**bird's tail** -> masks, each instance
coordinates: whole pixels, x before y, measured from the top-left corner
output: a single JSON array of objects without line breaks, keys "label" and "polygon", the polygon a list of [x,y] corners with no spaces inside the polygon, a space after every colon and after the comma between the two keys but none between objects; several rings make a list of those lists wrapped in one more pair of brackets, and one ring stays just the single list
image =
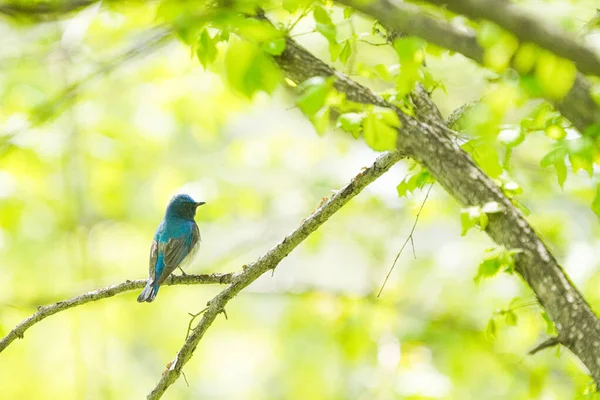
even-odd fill
[{"label": "bird's tail", "polygon": [[156,297],[159,290],[160,286],[156,284],[151,280],[149,280],[147,284],[143,290],[138,297],[137,300],[139,303],[144,302],[152,302],[155,298]]}]

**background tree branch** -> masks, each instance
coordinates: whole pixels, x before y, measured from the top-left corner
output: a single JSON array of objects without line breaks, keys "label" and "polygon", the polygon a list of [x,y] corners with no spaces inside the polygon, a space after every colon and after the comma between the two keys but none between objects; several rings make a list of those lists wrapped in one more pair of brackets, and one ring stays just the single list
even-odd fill
[{"label": "background tree branch", "polygon": [[[450,23],[428,15],[424,9],[413,4],[390,0],[376,0],[369,2],[365,2],[358,0],[338,0],[337,2],[356,9],[378,20],[386,27],[411,35],[417,36],[431,43],[449,50],[459,53],[481,65],[484,65],[484,50],[478,43],[475,32],[467,27],[458,27]],[[600,123],[600,107],[590,96],[591,85],[588,79],[581,73],[577,73],[576,78],[571,88],[565,97],[559,100],[550,98],[545,98],[555,105],[562,115],[568,119],[581,133],[585,134],[588,127]]]},{"label": "background tree branch", "polygon": [[[23,338],[25,333],[29,328],[48,317],[62,311],[91,302],[111,297],[124,292],[143,288],[147,284],[147,279],[133,280],[128,280],[122,283],[113,285],[85,293],[72,298],[48,305],[38,307],[38,311],[21,322],[4,337],[0,341],[0,353],[17,338]],[[220,284],[225,284],[230,283],[233,273],[217,273],[208,275],[207,274],[195,275],[188,274],[181,276],[172,275],[165,281],[164,285]]]},{"label": "background tree branch", "polygon": [[167,370],[163,374],[156,386],[148,395],[147,399],[160,399],[170,385],[176,381],[181,374],[182,368],[191,358],[198,344],[219,313],[223,311],[227,303],[242,290],[268,271],[276,268],[279,263],[306,238],[316,230],[351,199],[359,193],[368,185],[384,173],[404,156],[399,152],[388,152],[379,156],[373,164],[359,173],[346,185],[335,193],[307,218],[302,223],[298,228],[286,237],[277,245],[253,263],[248,265],[242,272],[237,273],[232,277],[230,285],[211,300],[199,323],[195,326]]},{"label": "background tree branch", "polygon": [[574,62],[578,70],[585,74],[600,76],[600,55],[584,44],[570,37],[569,33],[544,22],[510,1],[484,0],[425,0],[429,3],[445,7],[454,12],[475,19],[486,19],[495,23],[518,37],[521,41],[535,43],[559,56],[566,58]]}]

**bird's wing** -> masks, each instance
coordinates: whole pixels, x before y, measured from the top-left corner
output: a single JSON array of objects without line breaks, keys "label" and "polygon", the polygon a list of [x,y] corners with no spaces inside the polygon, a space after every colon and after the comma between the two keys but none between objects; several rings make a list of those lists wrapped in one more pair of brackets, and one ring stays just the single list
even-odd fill
[{"label": "bird's wing", "polygon": [[177,268],[199,241],[200,236],[198,226],[193,222],[191,231],[189,235],[184,235],[174,238],[169,239],[165,247],[164,254],[164,262],[165,266],[161,273],[157,283],[161,285],[171,273]]},{"label": "bird's wing", "polygon": [[157,240],[153,240],[151,247],[150,253],[149,266],[149,279],[150,281],[154,281],[155,277],[156,261],[157,263],[158,253],[158,244]]}]

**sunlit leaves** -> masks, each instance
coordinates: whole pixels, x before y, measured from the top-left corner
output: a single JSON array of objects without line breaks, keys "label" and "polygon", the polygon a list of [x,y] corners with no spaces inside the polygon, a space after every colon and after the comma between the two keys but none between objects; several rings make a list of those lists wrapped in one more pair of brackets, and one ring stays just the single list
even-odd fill
[{"label": "sunlit leaves", "polygon": [[205,69],[216,60],[217,54],[218,54],[216,45],[218,41],[216,38],[212,38],[206,28],[201,33],[199,38],[196,44],[196,54],[200,62]]},{"label": "sunlit leaves", "polygon": [[424,45],[424,41],[418,38],[412,37],[406,37],[394,41],[393,45],[400,62],[400,71],[396,78],[396,89],[400,98],[410,93],[414,88],[415,83],[420,80],[420,69],[424,59],[424,53],[423,49]]},{"label": "sunlit leaves", "polygon": [[474,279],[477,282],[484,278],[489,278],[494,276],[501,272],[505,272],[512,273],[514,269],[514,255],[522,251],[519,249],[508,250],[501,246],[499,247],[485,249],[483,261],[479,265],[477,274]]},{"label": "sunlit leaves", "polygon": [[302,111],[311,121],[315,127],[316,131],[321,134],[325,132],[329,124],[329,108],[328,99],[333,87],[334,78],[313,77],[302,83],[298,88],[300,95],[297,100],[297,104]]},{"label": "sunlit leaves", "polygon": [[489,221],[488,214],[492,214],[502,212],[500,205],[496,202],[490,202],[480,206],[474,206],[462,209],[461,212],[461,222],[462,230],[461,235],[464,236],[472,227],[478,226],[481,230],[485,230]]},{"label": "sunlit leaves", "polygon": [[567,176],[567,168],[565,162],[565,158],[567,154],[567,149],[565,145],[560,144],[542,158],[540,165],[543,168],[550,166],[554,166],[556,170],[558,182],[562,189]]},{"label": "sunlit leaves", "polygon": [[352,113],[347,113],[341,114],[338,118],[336,126],[351,134],[355,138],[359,138],[361,130],[363,121],[365,117],[365,113]]},{"label": "sunlit leaves", "polygon": [[[316,29],[328,41],[329,45],[330,58],[333,61],[337,60],[340,56],[344,48],[341,44],[337,42],[337,27],[332,20],[327,10],[318,4],[313,11],[313,16],[316,23]],[[344,56],[347,60],[350,50],[346,50],[346,54]]]},{"label": "sunlit leaves", "polygon": [[301,93],[297,100],[297,104],[304,113],[309,117],[315,114],[318,110],[324,106],[328,95],[333,86],[333,79],[331,78],[327,79],[322,77],[314,77],[305,81],[298,87],[298,91]]},{"label": "sunlit leaves", "polygon": [[263,45],[263,49],[266,53],[277,56],[282,54],[286,47],[286,42],[284,37],[278,37],[273,39],[267,40]]},{"label": "sunlit leaves", "polygon": [[466,143],[462,146],[466,151],[470,153],[473,159],[481,168],[485,172],[491,177],[494,178],[500,176],[503,170],[499,157],[498,152],[493,141],[489,140],[473,140]]},{"label": "sunlit leaves", "polygon": [[483,62],[484,66],[488,67],[498,72],[502,72],[509,67],[511,59],[517,50],[519,45],[517,38],[513,35],[503,30],[495,24],[488,22],[483,22],[476,38],[484,50],[484,58]]},{"label": "sunlit leaves", "polygon": [[422,189],[425,185],[430,184],[435,182],[435,180],[428,170],[421,168],[421,170],[408,176],[400,182],[397,186],[397,192],[399,197],[405,197],[408,193],[412,193],[418,189]]},{"label": "sunlit leaves", "polygon": [[366,143],[374,150],[379,151],[393,150],[396,148],[397,136],[397,130],[400,126],[400,122],[396,113],[388,109],[377,110],[376,108],[372,108],[367,114],[363,122],[363,132]]},{"label": "sunlit leaves", "polygon": [[281,73],[279,69],[267,55],[256,45],[247,41],[234,40],[231,41],[227,52],[225,61],[226,65],[226,75],[229,85],[235,90],[249,97],[259,91],[272,92],[277,86],[281,79]]},{"label": "sunlit leaves", "polygon": [[547,51],[541,51],[536,65],[535,74],[537,80],[541,87],[544,94],[550,98],[561,99],[569,92],[574,82],[577,71],[573,62],[559,57]]},{"label": "sunlit leaves", "polygon": [[520,74],[524,75],[532,71],[535,66],[537,59],[538,54],[539,54],[537,45],[529,43],[522,43],[519,47],[516,53],[513,58],[512,65]]}]

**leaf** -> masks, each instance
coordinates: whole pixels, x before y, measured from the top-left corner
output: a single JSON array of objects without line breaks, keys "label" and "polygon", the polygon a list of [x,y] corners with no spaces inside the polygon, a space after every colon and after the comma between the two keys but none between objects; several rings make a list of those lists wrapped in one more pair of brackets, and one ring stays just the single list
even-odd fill
[{"label": "leaf", "polygon": [[339,55],[339,58],[341,62],[345,65],[351,55],[352,51],[352,47],[350,43],[350,40],[346,40],[342,49]]},{"label": "leaf", "polygon": [[477,274],[474,279],[477,283],[483,278],[488,278],[494,276],[501,271],[512,273],[514,269],[514,255],[522,251],[519,249],[508,250],[502,246],[494,248],[488,248],[484,253],[484,259],[479,265]]},{"label": "leaf", "polygon": [[328,106],[324,106],[315,113],[311,120],[318,134],[323,135],[329,126],[330,116],[330,109]]},{"label": "leaf", "polygon": [[328,12],[321,6],[316,6],[314,9],[313,14],[316,24],[316,28],[318,32],[325,37],[330,44],[337,44],[336,38],[337,34],[337,30]]},{"label": "leaf", "polygon": [[467,232],[479,222],[479,218],[481,214],[481,211],[479,207],[471,207],[461,210],[461,228],[462,226],[461,236],[465,236]]},{"label": "leaf", "polygon": [[554,164],[560,161],[564,163],[564,159],[568,152],[567,148],[561,144],[560,146],[552,150],[544,156],[540,162],[540,167],[544,168]]},{"label": "leaf", "polygon": [[386,123],[382,114],[375,111],[370,111],[366,116],[363,123],[363,133],[366,143],[373,149],[377,151],[393,150],[396,148],[397,136],[397,132],[396,127],[393,127]]},{"label": "leaf", "polygon": [[263,49],[266,53],[277,56],[282,54],[286,47],[286,43],[285,38],[276,38],[266,41],[263,45]]},{"label": "leaf", "polygon": [[422,189],[426,184],[430,184],[435,182],[435,178],[431,175],[427,169],[423,168],[419,172],[411,175],[406,178],[397,186],[397,190],[399,197],[404,197],[407,193],[411,193],[417,189]]},{"label": "leaf", "polygon": [[227,80],[233,89],[249,97],[259,91],[271,92],[276,88],[280,81],[281,77],[281,72],[271,59],[266,56],[262,50],[252,43],[245,41],[234,41],[229,47],[225,60]]},{"label": "leaf", "polygon": [[478,281],[483,278],[487,278],[495,276],[501,269],[502,265],[497,257],[488,258],[483,260],[479,265],[477,274],[474,280]]},{"label": "leaf", "polygon": [[315,7],[313,12],[313,16],[316,22],[321,24],[328,25],[333,25],[333,23],[329,14],[322,6],[319,5]]},{"label": "leaf", "polygon": [[196,54],[200,62],[206,71],[207,66],[211,64],[216,60],[217,54],[217,50],[216,46],[217,40],[213,39],[206,28],[201,33],[199,38],[196,44]]},{"label": "leaf", "polygon": [[495,178],[501,175],[503,169],[500,163],[498,153],[492,141],[485,141],[477,144],[477,146],[470,152],[474,161],[491,177]]},{"label": "leaf", "polygon": [[333,85],[333,80],[320,77],[312,77],[300,84],[298,89],[301,93],[297,100],[297,104],[304,114],[310,117],[314,116],[325,104],[328,96]]},{"label": "leaf", "polygon": [[354,138],[358,138],[361,130],[361,126],[363,121],[365,117],[365,113],[344,113],[346,114],[341,114],[338,118],[336,126],[341,128],[345,131],[351,133]]},{"label": "leaf", "polygon": [[509,326],[516,326],[518,321],[517,315],[512,310],[508,310],[505,315],[506,324]]},{"label": "leaf", "polygon": [[554,165],[554,166],[556,170],[558,183],[560,187],[564,190],[564,182],[566,181],[567,173],[567,168],[564,159],[560,160],[562,161],[557,161]]},{"label": "leaf", "polygon": [[571,88],[575,79],[577,70],[573,62],[559,57],[548,51],[544,50],[540,50],[535,70],[535,76],[543,92],[549,97],[559,100],[565,96]]}]

